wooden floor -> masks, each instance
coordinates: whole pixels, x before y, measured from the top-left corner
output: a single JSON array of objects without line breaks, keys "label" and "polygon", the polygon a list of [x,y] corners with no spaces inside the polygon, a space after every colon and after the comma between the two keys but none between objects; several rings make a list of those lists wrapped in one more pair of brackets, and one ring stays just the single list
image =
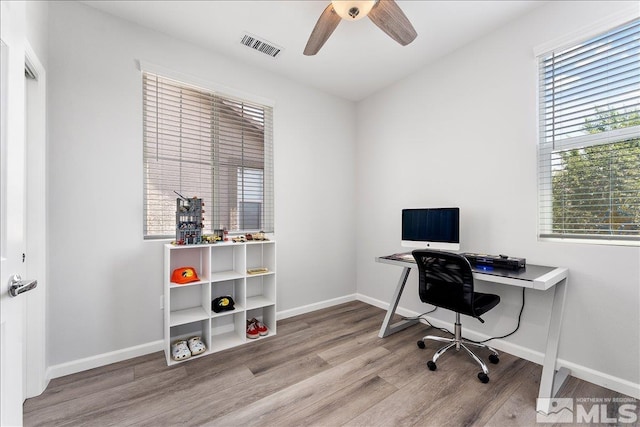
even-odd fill
[{"label": "wooden floor", "polygon": [[[463,353],[448,352],[439,360],[437,372],[428,371],[426,361],[440,345],[431,341],[423,351],[415,345],[424,334],[437,332],[423,325],[416,325],[384,339],[376,337],[386,312],[361,302],[352,302],[279,321],[277,336],[170,367],[166,366],[164,355],[160,352],[53,380],[43,395],[27,400],[24,405],[24,426],[46,425],[129,426],[215,425],[220,426],[468,426],[536,426],[535,402],[542,367],[507,354],[501,354],[499,365],[489,365],[491,382],[482,385],[476,376],[480,369]],[[561,390],[561,397],[612,398],[625,396],[571,377]],[[479,355],[486,359],[487,354],[481,351]]]}]

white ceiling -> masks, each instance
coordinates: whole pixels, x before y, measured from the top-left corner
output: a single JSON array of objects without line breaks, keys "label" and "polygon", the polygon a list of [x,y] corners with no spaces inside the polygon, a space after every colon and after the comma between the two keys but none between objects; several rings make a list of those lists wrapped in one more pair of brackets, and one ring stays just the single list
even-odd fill
[{"label": "white ceiling", "polygon": [[[386,35],[367,18],[353,22],[342,21],[318,54],[314,56],[306,56],[302,54],[308,38],[317,20],[329,1],[298,0],[210,1],[117,1],[83,1],[87,5],[237,60],[312,86],[329,93],[354,101],[360,100],[425,66],[436,59],[463,46],[541,5],[543,1],[439,1],[399,0],[398,4],[412,23],[418,34],[416,40],[404,48]],[[245,31],[284,49],[282,53],[275,59],[246,47],[239,42]]]}]

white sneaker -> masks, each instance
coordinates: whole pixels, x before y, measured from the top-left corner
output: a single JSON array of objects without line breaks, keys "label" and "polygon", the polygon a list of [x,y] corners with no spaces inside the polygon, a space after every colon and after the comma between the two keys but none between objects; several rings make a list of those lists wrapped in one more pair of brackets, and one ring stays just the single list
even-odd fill
[{"label": "white sneaker", "polygon": [[179,340],[172,344],[172,359],[177,361],[186,359],[190,358],[192,354],[187,345],[187,341],[183,340]]},{"label": "white sneaker", "polygon": [[190,351],[193,356],[200,354],[206,351],[206,347],[199,336],[195,336],[188,339],[188,346]]}]

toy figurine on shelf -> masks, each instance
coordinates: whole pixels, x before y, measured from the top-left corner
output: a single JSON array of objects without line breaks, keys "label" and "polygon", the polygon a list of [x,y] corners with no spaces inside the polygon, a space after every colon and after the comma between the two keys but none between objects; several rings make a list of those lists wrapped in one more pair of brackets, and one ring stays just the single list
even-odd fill
[{"label": "toy figurine on shelf", "polygon": [[222,240],[222,238],[213,234],[209,234],[207,235],[203,235],[202,238],[203,243],[213,244]]},{"label": "toy figurine on shelf", "polygon": [[252,240],[259,241],[267,241],[270,239],[266,238],[266,237],[264,232],[262,231],[259,232],[252,235]]},{"label": "toy figurine on shelf", "polygon": [[176,244],[182,245],[197,244],[203,243],[203,237],[204,219],[203,215],[204,211],[202,208],[204,205],[202,199],[195,197],[189,199],[184,197],[176,191],[175,193],[180,197],[176,199]]}]

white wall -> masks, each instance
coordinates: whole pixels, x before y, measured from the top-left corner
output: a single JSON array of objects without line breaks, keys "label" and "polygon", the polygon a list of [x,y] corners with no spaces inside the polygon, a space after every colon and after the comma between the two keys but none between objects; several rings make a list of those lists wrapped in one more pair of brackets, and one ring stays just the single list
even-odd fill
[{"label": "white wall", "polygon": [[[335,237],[349,235],[355,224],[355,128],[355,105],[154,32],[112,17],[76,2],[52,2],[49,11],[49,78],[50,160],[49,169],[50,363],[57,367],[162,339],[162,312],[158,306],[162,288],[162,242],[142,240],[142,129],[141,76],[135,61],[143,60],[220,85],[275,101],[274,135],[276,228],[278,269],[278,311],[283,311],[355,294],[354,239],[337,242]],[[67,367],[56,372],[74,371]]]},{"label": "white wall", "polygon": [[[463,250],[524,257],[531,263],[564,266],[571,270],[559,354],[562,363],[571,367],[575,375],[630,393],[638,394],[640,379],[640,248],[542,242],[537,240],[537,198],[536,175],[537,112],[536,101],[537,66],[533,51],[534,47],[578,31],[622,10],[637,14],[637,2],[569,2],[548,2],[532,13],[444,58],[423,70],[358,104],[357,159],[358,294],[387,303],[398,280],[400,269],[374,262],[374,257],[400,250],[400,211],[404,207],[460,206],[463,224],[461,234]],[[539,361],[544,348],[551,293],[528,291],[521,329],[497,347],[522,348],[521,353]],[[505,334],[515,326],[521,299],[519,288],[482,286],[501,294],[502,303],[484,317],[485,325],[467,317],[463,329],[492,336]],[[417,280],[413,272],[400,305],[405,309],[420,313],[426,310],[417,297]],[[438,319],[453,320],[453,314],[440,310],[435,314]]]},{"label": "white wall", "polygon": [[47,68],[48,50],[48,6],[47,2],[41,2],[25,1],[26,25],[26,36],[31,46],[37,55],[44,68]]}]

